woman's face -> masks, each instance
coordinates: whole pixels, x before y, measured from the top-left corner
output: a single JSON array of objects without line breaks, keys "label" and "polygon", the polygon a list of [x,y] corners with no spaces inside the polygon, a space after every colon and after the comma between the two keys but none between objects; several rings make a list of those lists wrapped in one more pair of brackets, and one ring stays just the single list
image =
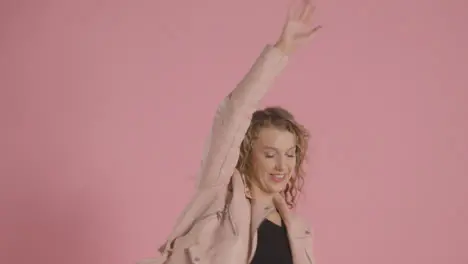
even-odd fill
[{"label": "woman's face", "polygon": [[296,140],[294,134],[286,130],[281,130],[274,128],[262,128],[259,133],[258,138],[254,143],[252,150],[252,155],[253,173],[251,176],[253,190],[253,195],[258,195],[258,193],[268,194],[268,195],[280,192],[284,189],[291,178],[296,165]]}]

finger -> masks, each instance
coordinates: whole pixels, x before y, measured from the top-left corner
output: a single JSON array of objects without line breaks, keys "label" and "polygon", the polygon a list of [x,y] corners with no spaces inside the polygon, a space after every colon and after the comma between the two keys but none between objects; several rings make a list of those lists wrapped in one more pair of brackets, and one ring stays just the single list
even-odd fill
[{"label": "finger", "polygon": [[304,5],[302,9],[302,11],[299,17],[300,20],[303,21],[308,17],[310,13],[312,8],[313,8],[311,2],[306,0],[305,2],[304,0]]},{"label": "finger", "polygon": [[306,23],[307,23],[311,22],[314,12],[315,14],[316,6],[311,6],[309,11],[305,17],[304,17],[303,21]]},{"label": "finger", "polygon": [[318,31],[324,26],[321,25],[319,25],[315,27],[310,30],[300,34],[299,35],[298,37],[303,38],[309,38],[313,36]]},{"label": "finger", "polygon": [[289,5],[288,18],[291,20],[295,20],[299,17],[297,7],[297,0],[291,0],[291,3]]}]

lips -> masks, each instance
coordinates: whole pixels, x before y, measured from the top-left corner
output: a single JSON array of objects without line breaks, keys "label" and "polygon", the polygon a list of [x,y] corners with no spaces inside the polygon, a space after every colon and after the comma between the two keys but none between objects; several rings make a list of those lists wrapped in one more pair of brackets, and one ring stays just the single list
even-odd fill
[{"label": "lips", "polygon": [[286,174],[270,174],[271,178],[274,182],[279,182],[277,183],[284,181],[286,178]]}]

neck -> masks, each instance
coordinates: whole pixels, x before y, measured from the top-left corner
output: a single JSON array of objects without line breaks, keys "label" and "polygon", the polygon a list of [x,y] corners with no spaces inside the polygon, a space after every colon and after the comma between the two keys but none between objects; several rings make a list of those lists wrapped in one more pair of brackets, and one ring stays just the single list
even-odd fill
[{"label": "neck", "polygon": [[273,202],[274,194],[267,193],[261,190],[261,189],[254,185],[252,185],[250,189],[251,189],[251,191],[252,199],[255,200],[256,203],[259,203],[272,206],[274,202],[274,200]]}]

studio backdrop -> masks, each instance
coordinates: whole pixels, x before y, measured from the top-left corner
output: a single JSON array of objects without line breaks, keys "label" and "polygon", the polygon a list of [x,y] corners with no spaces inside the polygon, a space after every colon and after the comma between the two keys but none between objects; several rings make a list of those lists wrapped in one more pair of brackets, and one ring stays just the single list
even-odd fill
[{"label": "studio backdrop", "polygon": [[[204,144],[217,104],[243,77],[266,44],[276,41],[286,16],[289,0],[111,1],[66,0],[21,1],[5,0],[0,6],[0,263],[23,264],[127,264],[154,256],[193,193]],[[312,137],[305,185],[298,208],[314,228],[315,253],[318,264],[468,264],[468,70],[467,2],[460,0],[405,1],[317,0],[316,22],[324,26],[312,42],[294,54],[261,106],[280,105],[288,109],[310,130]]]}]

